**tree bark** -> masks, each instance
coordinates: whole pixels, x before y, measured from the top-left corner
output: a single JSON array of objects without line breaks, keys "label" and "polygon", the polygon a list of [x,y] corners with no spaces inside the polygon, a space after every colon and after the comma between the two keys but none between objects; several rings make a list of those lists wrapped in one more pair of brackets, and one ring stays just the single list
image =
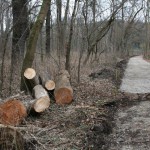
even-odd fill
[{"label": "tree bark", "polygon": [[42,72],[44,73],[40,73],[39,76],[40,84],[44,86],[42,87],[44,87],[48,90],[54,90],[55,86],[55,82],[52,80],[51,79],[51,78],[48,72]]},{"label": "tree bark", "polygon": [[75,17],[77,4],[78,0],[75,0],[74,4],[74,8],[72,14],[70,28],[69,40],[68,41],[66,51],[66,58],[65,69],[68,70],[69,74],[70,72],[70,56],[71,48],[73,33],[73,28]]},{"label": "tree bark", "polygon": [[55,99],[57,104],[62,104],[60,105],[67,104],[68,104],[72,102],[73,98],[73,90],[70,84],[69,78],[70,80],[70,76],[68,72],[69,71],[63,70],[57,75],[56,80],[56,86],[54,92]]},{"label": "tree bark", "polygon": [[36,99],[35,102],[34,101],[31,107],[31,110],[32,108],[35,112],[40,113],[46,110],[50,105],[50,100],[49,96],[47,92],[42,86],[43,85],[36,85],[33,90],[34,91],[34,95]]},{"label": "tree bark", "polygon": [[63,55],[62,47],[63,43],[62,36],[62,18],[61,20],[62,16],[62,0],[56,0],[57,12],[57,42],[58,40],[57,45],[57,53],[59,61],[59,68],[61,68],[61,55]]},{"label": "tree bark", "polygon": [[[21,66],[23,61],[24,55],[25,46],[27,30],[28,22],[28,15],[27,4],[27,0],[12,0],[12,4],[13,20],[13,30],[12,45],[11,62],[11,67],[10,84],[10,93],[14,90],[17,89],[18,85],[16,84],[16,80],[19,80],[20,82],[20,74],[21,70],[20,66]],[[13,86],[13,89],[12,88]]]},{"label": "tree bark", "polygon": [[47,13],[46,22],[46,54],[50,54],[50,25],[51,11],[51,3],[50,5]]},{"label": "tree bark", "polygon": [[64,53],[66,42],[67,35],[66,37],[67,34],[66,32],[67,30],[67,24],[68,22],[67,23],[68,19],[69,6],[70,0],[67,0],[66,4],[65,13],[62,23],[62,44],[64,44],[60,46],[62,46],[63,55]]},{"label": "tree bark", "polygon": [[146,33],[145,47],[144,52],[144,57],[148,59],[150,58],[150,12],[149,7],[150,9],[150,4],[149,0],[147,0],[146,7],[145,23],[145,27],[147,32]]},{"label": "tree bark", "polygon": [[43,0],[43,2],[39,13],[36,21],[32,28],[31,33],[30,33],[27,45],[27,49],[25,57],[23,61],[23,63],[21,73],[21,90],[25,90],[26,92],[26,88],[23,80],[23,75],[26,68],[30,68],[32,65],[34,59],[34,55],[36,50],[36,46],[39,34],[42,28],[43,23],[45,18],[48,11],[51,0]]}]

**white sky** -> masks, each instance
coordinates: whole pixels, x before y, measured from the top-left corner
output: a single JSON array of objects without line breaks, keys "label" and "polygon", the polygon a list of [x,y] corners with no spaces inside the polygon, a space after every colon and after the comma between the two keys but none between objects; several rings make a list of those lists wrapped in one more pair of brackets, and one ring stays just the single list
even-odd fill
[{"label": "white sky", "polygon": [[[97,13],[99,14],[96,19],[99,20],[106,18],[110,15],[110,11],[111,11],[110,9],[112,1],[110,0],[97,0],[97,3],[99,7],[98,6]],[[57,0],[52,0],[52,15],[54,20],[56,17],[56,8],[55,1]],[[69,14],[71,15],[74,3],[74,0],[70,0]],[[65,9],[66,3],[67,0],[61,0],[63,1],[62,8],[62,16],[64,16]],[[138,3],[138,6],[135,7],[135,13],[138,10],[141,5],[141,2],[145,2],[142,0],[137,0],[136,3]],[[32,0],[32,5],[39,5],[40,2],[41,4],[43,0]],[[126,9],[125,7],[126,11],[128,9],[126,8],[130,8],[132,7],[131,2],[130,4],[129,2],[125,4]],[[138,16],[139,17],[143,18],[143,12],[141,11]],[[131,12],[129,12],[124,15],[128,18],[128,16],[129,16]],[[38,7],[36,12],[38,13],[39,8]],[[82,5],[82,2],[80,2],[80,5]],[[101,13],[102,12],[104,13]],[[91,16],[92,18],[92,15]]]}]

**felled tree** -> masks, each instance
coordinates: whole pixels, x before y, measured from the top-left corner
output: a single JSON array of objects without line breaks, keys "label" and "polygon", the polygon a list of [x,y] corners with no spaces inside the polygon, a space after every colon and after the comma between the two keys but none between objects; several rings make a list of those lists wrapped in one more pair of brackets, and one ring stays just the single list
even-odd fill
[{"label": "felled tree", "polygon": [[59,73],[56,77],[56,84],[54,92],[55,99],[57,104],[61,104],[62,105],[71,103],[73,99],[73,90],[70,84],[70,80],[69,82],[70,76],[67,70],[63,70],[59,72]]},{"label": "felled tree", "polygon": [[16,126],[14,125],[19,125],[22,121],[27,115],[27,113],[26,108],[22,102],[16,99],[11,99],[1,104],[0,105],[0,123],[6,125],[11,125]]},{"label": "felled tree", "polygon": [[24,82],[24,72],[27,68],[31,68],[32,67],[33,59],[34,61],[34,56],[36,49],[37,42],[39,34],[41,30],[46,16],[48,11],[51,0],[43,0],[43,2],[39,13],[37,17],[37,19],[33,26],[30,34],[28,40],[27,45],[27,49],[25,57],[23,61],[23,63],[21,73],[21,85],[20,89],[25,91],[27,90]]}]

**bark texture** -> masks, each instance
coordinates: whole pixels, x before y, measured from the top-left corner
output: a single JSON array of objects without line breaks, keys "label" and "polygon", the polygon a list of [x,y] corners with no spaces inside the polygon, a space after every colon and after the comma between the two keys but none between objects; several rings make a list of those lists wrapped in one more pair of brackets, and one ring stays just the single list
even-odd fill
[{"label": "bark texture", "polygon": [[51,78],[48,72],[42,72],[44,73],[40,73],[39,76],[40,84],[44,86],[43,87],[47,89],[48,90],[54,90],[55,87],[55,83],[52,79],[51,81]]},{"label": "bark texture", "polygon": [[67,44],[66,53],[66,58],[65,69],[68,70],[69,74],[70,72],[70,57],[71,47],[73,35],[73,27],[75,19],[76,13],[77,4],[78,0],[75,0],[74,4],[74,8],[72,14],[70,26],[70,30],[69,39]]},{"label": "bark texture", "polygon": [[25,57],[23,63],[21,74],[21,90],[26,90],[26,87],[23,81],[23,76],[25,69],[32,67],[33,59],[34,61],[34,56],[36,49],[36,48],[38,37],[42,28],[44,20],[47,14],[51,0],[43,0],[43,2],[39,13],[36,21],[32,28],[31,32],[30,33],[27,45],[27,49]]},{"label": "bark texture", "polygon": [[36,85],[33,90],[34,92],[35,99],[36,99],[32,106],[32,110],[33,108],[35,112],[40,113],[44,111],[46,110],[44,109],[47,109],[50,105],[50,100],[49,96],[47,92],[42,86],[43,85]]},{"label": "bark texture", "polygon": [[46,54],[50,54],[50,25],[51,11],[51,5],[50,5],[47,13],[46,22]]},{"label": "bark texture", "polygon": [[12,31],[13,29],[12,44],[11,62],[11,69],[10,86],[10,93],[15,92],[14,90],[18,88],[16,87],[20,86],[16,84],[16,80],[19,80],[20,82],[20,76],[21,68],[20,66],[22,65],[24,54],[26,39],[27,36],[28,18],[27,0],[12,0],[12,6],[13,22],[13,26]]},{"label": "bark texture", "polygon": [[62,71],[57,75],[56,80],[56,85],[54,93],[55,99],[57,104],[68,104],[72,102],[73,98],[73,90],[70,84],[69,78],[70,80],[70,76],[68,72],[69,71],[64,70]]}]

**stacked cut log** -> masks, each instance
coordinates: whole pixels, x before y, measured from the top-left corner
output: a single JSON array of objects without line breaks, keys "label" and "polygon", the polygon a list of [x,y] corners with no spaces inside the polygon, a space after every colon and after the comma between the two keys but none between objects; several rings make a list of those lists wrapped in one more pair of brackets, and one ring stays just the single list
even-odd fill
[{"label": "stacked cut log", "polygon": [[51,78],[48,72],[43,72],[42,74],[42,71],[39,75],[39,80],[41,85],[43,85],[43,86],[47,91],[49,95],[50,99],[54,100],[54,95],[55,83],[52,79],[51,81]]},{"label": "stacked cut log", "polygon": [[25,80],[24,80],[28,89],[31,93],[33,93],[35,99],[31,101],[27,102],[27,101],[23,103],[22,101],[11,97],[6,101],[0,104],[0,124],[2,124],[0,127],[0,149],[7,150],[11,149],[24,150],[24,139],[21,133],[15,129],[17,127],[12,127],[19,125],[24,119],[27,115],[27,111],[32,112],[36,112],[36,114],[38,114],[45,111],[50,105],[50,99],[47,91],[55,90],[54,91],[55,99],[57,104],[68,104],[72,102],[73,98],[73,90],[71,87],[69,79],[70,79],[70,75],[69,74],[66,70],[62,71],[57,75],[56,80],[56,85],[55,82],[49,79],[51,78],[45,75],[38,77],[36,74],[35,70],[31,68],[27,68],[24,73]]},{"label": "stacked cut log", "polygon": [[22,102],[16,99],[9,99],[11,100],[7,100],[7,101],[0,104],[0,123],[4,125],[2,126],[0,126],[0,150],[10,150],[15,149],[20,150],[24,150],[24,139],[21,133],[15,129],[9,127],[12,126],[16,126],[20,124],[24,119],[27,115],[26,107],[24,106]]},{"label": "stacked cut log", "polygon": [[[61,70],[59,73],[56,77],[56,81],[51,80],[50,77],[48,73],[40,74],[38,78],[39,79],[37,82],[37,77],[35,72],[34,69],[30,68],[29,68],[25,71],[24,75],[27,81],[27,85],[31,91],[32,88],[34,90],[34,95],[36,99],[41,99],[36,101],[38,103],[33,103],[37,105],[36,106],[43,103],[44,105],[47,104],[48,104],[48,96],[46,91],[44,91],[43,86],[47,91],[51,91],[54,90],[54,96],[57,104],[68,104],[72,102],[73,98],[73,90],[70,84],[70,76],[67,70]],[[44,95],[42,94],[42,99],[41,97],[36,97],[36,93],[45,93]],[[44,100],[45,98],[46,96],[46,100]],[[36,108],[36,107],[32,107],[32,108]],[[38,85],[41,84],[42,86]],[[41,102],[39,103],[38,101],[39,101]],[[41,108],[43,107],[41,106],[40,106]],[[37,84],[38,83],[40,84]],[[34,88],[35,87],[37,88]],[[42,92],[43,91],[45,92]],[[43,109],[44,111],[44,108]]]},{"label": "stacked cut log", "polygon": [[35,70],[32,68],[27,68],[24,73],[24,78],[25,76],[24,81],[26,85],[26,87],[31,94],[33,89],[36,85],[40,84],[39,83],[38,76],[36,74]]},{"label": "stacked cut log", "polygon": [[22,121],[27,115],[27,113],[26,108],[22,102],[16,99],[11,99],[1,104],[0,105],[0,123],[6,125],[19,125]]},{"label": "stacked cut log", "polygon": [[56,82],[54,94],[55,98],[57,104],[62,104],[60,105],[67,104],[68,104],[72,102],[73,98],[73,90],[70,84],[70,76],[68,72],[69,71],[63,70],[61,71],[60,71],[58,75],[56,77]]},{"label": "stacked cut log", "polygon": [[24,73],[25,81],[29,91],[34,94],[34,100],[22,103],[20,100],[12,98],[0,104],[0,123],[6,125],[11,125],[15,126],[20,124],[27,115],[27,114],[31,114],[33,112],[39,114],[45,111],[50,105],[50,98],[48,94],[48,90],[54,90],[54,96],[57,104],[68,104],[72,102],[73,98],[73,90],[71,86],[69,81],[70,77],[69,73],[65,70],[59,72],[59,73],[56,77],[56,84],[54,81],[50,80],[50,77],[46,76],[48,77],[43,76],[39,77],[37,76],[35,70],[31,68],[27,68]]},{"label": "stacked cut log", "polygon": [[27,106],[29,108],[31,108],[27,110],[30,110],[35,112],[40,113],[44,111],[49,107],[50,103],[50,99],[47,92],[40,83],[39,78],[36,74],[35,70],[31,68],[27,68],[24,73],[24,75],[27,87],[30,91],[30,93],[33,93],[33,96],[35,99],[30,105],[29,107]]},{"label": "stacked cut log", "polygon": [[36,110],[34,111],[39,113],[45,111],[45,109],[47,109],[50,105],[50,100],[49,96],[47,92],[42,86],[43,85],[37,85],[33,88],[34,92],[34,95],[36,99],[32,106],[32,109]]},{"label": "stacked cut log", "polygon": [[43,72],[45,73],[40,73],[39,78],[41,86],[42,84],[43,86],[43,87],[47,89],[49,91],[51,91],[55,89],[55,82],[52,80],[51,79],[50,74],[49,76],[48,72]]}]

